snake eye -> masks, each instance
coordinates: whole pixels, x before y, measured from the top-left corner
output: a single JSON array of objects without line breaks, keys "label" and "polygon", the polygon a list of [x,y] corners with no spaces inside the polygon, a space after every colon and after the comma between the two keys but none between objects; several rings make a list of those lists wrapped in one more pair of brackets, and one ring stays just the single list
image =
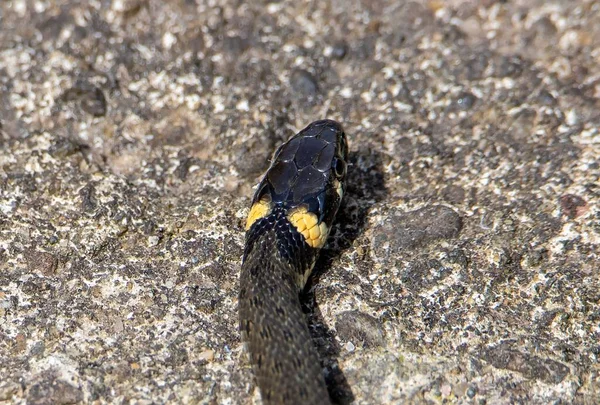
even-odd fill
[{"label": "snake eye", "polygon": [[270,192],[269,183],[265,181],[259,185],[254,197],[254,203],[263,199],[270,199]]},{"label": "snake eye", "polygon": [[343,159],[336,158],[334,163],[333,166],[336,177],[341,178],[345,176],[346,174],[346,164]]}]

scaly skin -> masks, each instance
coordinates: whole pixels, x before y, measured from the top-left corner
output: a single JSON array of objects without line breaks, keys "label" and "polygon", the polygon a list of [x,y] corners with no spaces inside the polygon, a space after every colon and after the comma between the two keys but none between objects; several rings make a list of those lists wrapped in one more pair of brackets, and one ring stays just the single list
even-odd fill
[{"label": "scaly skin", "polygon": [[299,295],[326,239],[342,199],[346,165],[347,147],[344,133],[340,125],[333,121],[318,121],[311,124],[285,144],[277,151],[270,169],[259,186],[247,224],[246,244],[241,272],[239,301],[240,331],[249,353],[263,401],[267,404],[329,404],[330,402],[321,367],[300,303]]}]

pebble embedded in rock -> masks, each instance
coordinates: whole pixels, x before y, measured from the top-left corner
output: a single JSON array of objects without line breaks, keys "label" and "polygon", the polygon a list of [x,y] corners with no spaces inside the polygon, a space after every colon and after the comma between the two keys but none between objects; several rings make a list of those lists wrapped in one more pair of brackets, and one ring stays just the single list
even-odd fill
[{"label": "pebble embedded in rock", "polygon": [[482,358],[497,368],[519,372],[526,378],[540,380],[550,384],[557,384],[563,381],[570,371],[566,365],[552,359],[547,359],[528,353],[519,350],[510,346],[510,343],[505,342],[493,347],[491,347],[484,351]]},{"label": "pebble embedded in rock", "polygon": [[372,247],[375,257],[386,260],[393,257],[404,250],[416,248],[436,240],[453,238],[457,236],[462,228],[462,219],[456,211],[444,206],[435,205],[422,208],[414,211],[393,213],[373,230]]},{"label": "pebble embedded in rock", "polygon": [[95,210],[97,206],[97,201],[95,197],[95,188],[94,184],[90,182],[79,191],[79,195],[81,199],[81,207],[84,212],[90,212]]},{"label": "pebble embedded in rock", "polygon": [[468,110],[472,108],[475,103],[477,99],[477,97],[471,93],[469,92],[462,92],[457,98],[456,103],[459,109],[464,110]]},{"label": "pebble embedded in rock", "polygon": [[95,117],[101,117],[106,115],[107,109],[107,102],[103,92],[100,88],[96,87],[91,84],[86,82],[76,84],[62,95],[60,99],[69,102],[78,102],[82,110]]},{"label": "pebble embedded in rock", "polygon": [[80,101],[83,110],[95,117],[101,117],[106,115],[107,106],[107,102],[103,92],[98,87],[84,93]]},{"label": "pebble embedded in rock", "polygon": [[442,195],[445,200],[451,203],[455,204],[459,204],[463,202],[465,198],[465,192],[463,188],[459,186],[453,185],[449,185],[442,190]]},{"label": "pebble embedded in rock", "polygon": [[55,273],[58,265],[58,259],[51,254],[34,250],[31,250],[27,253],[26,258],[28,263],[29,271],[34,272],[39,272],[45,275],[51,275]]},{"label": "pebble embedded in rock", "polygon": [[566,194],[560,197],[560,204],[562,213],[568,217],[568,218],[573,219],[584,214],[587,210],[587,204],[585,200],[581,197],[576,195],[570,194]]},{"label": "pebble embedded in rock", "polygon": [[28,387],[27,388],[27,403],[35,405],[58,404],[64,405],[78,403],[83,400],[83,397],[81,389],[53,376],[50,372],[45,372],[40,378],[43,380]]},{"label": "pebble embedded in rock", "polygon": [[366,348],[370,348],[384,345],[384,338],[382,326],[378,320],[367,314],[356,311],[347,311],[341,313],[337,316],[335,325],[338,337],[342,340],[353,343],[353,348],[356,344],[360,344]]},{"label": "pebble embedded in rock", "polygon": [[344,41],[337,41],[332,47],[331,56],[335,59],[339,60],[343,59],[346,55],[347,54],[348,46],[346,42]]},{"label": "pebble embedded in rock", "polygon": [[315,96],[318,89],[317,82],[314,76],[309,72],[303,69],[297,69],[292,72],[290,80],[291,85],[293,90],[305,96]]}]

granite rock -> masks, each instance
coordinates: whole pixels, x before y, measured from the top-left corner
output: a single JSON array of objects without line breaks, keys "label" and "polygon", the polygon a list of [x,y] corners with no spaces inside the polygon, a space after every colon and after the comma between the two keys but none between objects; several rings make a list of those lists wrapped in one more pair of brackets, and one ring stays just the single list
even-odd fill
[{"label": "granite rock", "polygon": [[140,0],[48,1],[6,0],[0,2],[0,398],[9,403],[248,403],[259,399],[237,330],[238,277],[244,240],[243,227],[253,188],[276,146],[313,120],[327,117],[343,122],[349,138],[350,159],[347,195],[305,303],[333,397],[342,403],[378,404],[387,403],[596,403],[600,394],[600,273],[598,269],[600,234],[600,9],[596,1],[333,1],[217,2]]}]

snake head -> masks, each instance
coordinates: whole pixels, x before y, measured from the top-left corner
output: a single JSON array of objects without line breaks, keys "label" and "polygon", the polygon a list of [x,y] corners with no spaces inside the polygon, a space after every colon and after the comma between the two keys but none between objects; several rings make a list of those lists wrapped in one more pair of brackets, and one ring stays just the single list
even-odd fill
[{"label": "snake head", "polygon": [[259,186],[253,200],[253,205],[247,223],[247,230],[259,219],[269,215],[276,209],[284,211],[290,221],[306,238],[309,245],[319,248],[323,246],[343,197],[347,167],[348,143],[341,124],[332,120],[320,120],[310,124],[278,148],[274,155],[271,165]]}]

